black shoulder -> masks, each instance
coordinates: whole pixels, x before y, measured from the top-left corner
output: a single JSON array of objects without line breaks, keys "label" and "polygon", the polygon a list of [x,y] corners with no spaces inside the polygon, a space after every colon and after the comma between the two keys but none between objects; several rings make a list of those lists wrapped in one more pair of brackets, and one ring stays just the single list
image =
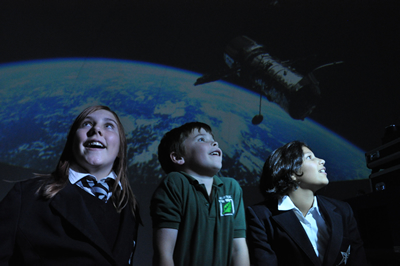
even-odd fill
[{"label": "black shoulder", "polygon": [[41,178],[37,178],[34,177],[20,181],[15,182],[13,188],[18,188],[24,191],[34,191],[38,190],[43,181]]},{"label": "black shoulder", "polygon": [[343,201],[339,200],[324,196],[319,196],[321,195],[317,196],[318,203],[319,202],[329,202],[329,203],[334,205],[338,207],[343,207],[348,206],[348,203]]},{"label": "black shoulder", "polygon": [[272,214],[276,212],[277,212],[277,208],[278,204],[277,201],[273,200],[267,200],[269,201],[264,201],[253,205],[248,207],[247,206],[247,211],[251,211],[257,214],[261,214],[262,213],[266,214],[267,213]]},{"label": "black shoulder", "polygon": [[13,186],[8,192],[2,200],[2,201],[7,202],[7,201],[24,200],[29,202],[33,202],[34,200],[38,198],[37,193],[40,187],[41,183],[37,178],[31,178],[26,180],[14,182],[13,181],[14,185]]},{"label": "black shoulder", "polygon": [[352,210],[350,204],[346,202],[328,197],[324,196],[317,196],[318,204],[323,206],[327,209],[334,209],[339,212],[349,214],[347,213],[352,213]]}]

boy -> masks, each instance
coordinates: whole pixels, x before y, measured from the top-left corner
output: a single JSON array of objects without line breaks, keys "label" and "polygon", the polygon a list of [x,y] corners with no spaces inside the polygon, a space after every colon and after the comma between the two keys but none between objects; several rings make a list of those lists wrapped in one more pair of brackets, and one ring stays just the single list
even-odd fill
[{"label": "boy", "polygon": [[207,124],[195,122],[185,124],[166,133],[162,139],[158,148],[158,159],[167,176],[161,183],[154,193],[151,203],[151,213],[153,224],[153,231],[154,265],[237,265],[244,266],[249,265],[247,245],[245,239],[245,225],[244,208],[241,189],[237,181],[231,178],[220,177],[216,176],[222,166],[222,152],[212,134],[211,129]]}]

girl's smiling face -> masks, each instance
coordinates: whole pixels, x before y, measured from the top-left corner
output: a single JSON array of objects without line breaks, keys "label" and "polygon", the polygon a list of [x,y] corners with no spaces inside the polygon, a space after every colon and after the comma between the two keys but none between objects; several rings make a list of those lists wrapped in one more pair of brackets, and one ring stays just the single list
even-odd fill
[{"label": "girl's smiling face", "polygon": [[316,157],[312,151],[308,148],[303,146],[302,148],[303,152],[303,162],[301,166],[300,171],[301,176],[297,175],[293,175],[293,179],[294,178],[299,181],[299,187],[305,189],[309,189],[315,192],[319,189],[325,186],[329,183],[325,166],[325,160]]},{"label": "girl's smiling face", "polygon": [[[94,175],[99,179],[105,177],[111,172],[114,162],[118,155],[120,144],[120,138],[117,120],[113,114],[106,110],[97,110],[86,117],[79,126],[75,134],[75,137],[73,143],[73,153],[76,163],[85,170]],[[100,174],[102,176],[96,176]]]}]

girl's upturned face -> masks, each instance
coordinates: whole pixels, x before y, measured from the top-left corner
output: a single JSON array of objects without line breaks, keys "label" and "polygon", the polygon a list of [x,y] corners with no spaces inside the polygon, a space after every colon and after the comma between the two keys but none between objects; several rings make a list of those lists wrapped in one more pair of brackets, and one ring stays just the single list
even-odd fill
[{"label": "girl's upturned face", "polygon": [[299,187],[305,189],[309,189],[315,192],[319,189],[325,186],[329,183],[325,166],[325,160],[316,157],[312,151],[306,147],[303,146],[303,162],[300,169],[300,175],[302,172],[303,176],[296,176],[295,178],[300,182]]},{"label": "girl's upturned face", "polygon": [[120,144],[120,138],[117,120],[111,112],[104,110],[97,110],[86,117],[82,122],[76,132],[73,144],[73,152],[75,160],[79,165],[90,173],[105,173],[105,176],[111,172],[114,162],[118,155]]}]

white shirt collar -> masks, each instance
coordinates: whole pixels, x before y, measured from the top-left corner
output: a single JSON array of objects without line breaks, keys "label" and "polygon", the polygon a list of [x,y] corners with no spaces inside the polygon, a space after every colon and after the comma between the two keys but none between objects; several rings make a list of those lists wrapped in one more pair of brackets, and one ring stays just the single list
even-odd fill
[{"label": "white shirt collar", "polygon": [[[74,184],[83,178],[89,175],[90,176],[94,177],[95,179],[97,178],[93,175],[86,173],[82,173],[75,171],[70,168],[69,169],[69,180],[71,184]],[[109,175],[103,178],[103,179],[107,178],[111,178],[115,180],[117,179],[117,176],[114,171],[111,171]],[[121,186],[121,184],[119,181],[119,185]]]},{"label": "white shirt collar", "polygon": [[[278,206],[278,210],[283,211],[285,211],[293,209],[300,211],[294,204],[290,198],[290,197],[286,195],[279,199]],[[315,195],[314,197],[313,204],[309,211],[310,212],[314,210],[315,209],[320,215],[320,213],[317,201],[317,197]]]}]

